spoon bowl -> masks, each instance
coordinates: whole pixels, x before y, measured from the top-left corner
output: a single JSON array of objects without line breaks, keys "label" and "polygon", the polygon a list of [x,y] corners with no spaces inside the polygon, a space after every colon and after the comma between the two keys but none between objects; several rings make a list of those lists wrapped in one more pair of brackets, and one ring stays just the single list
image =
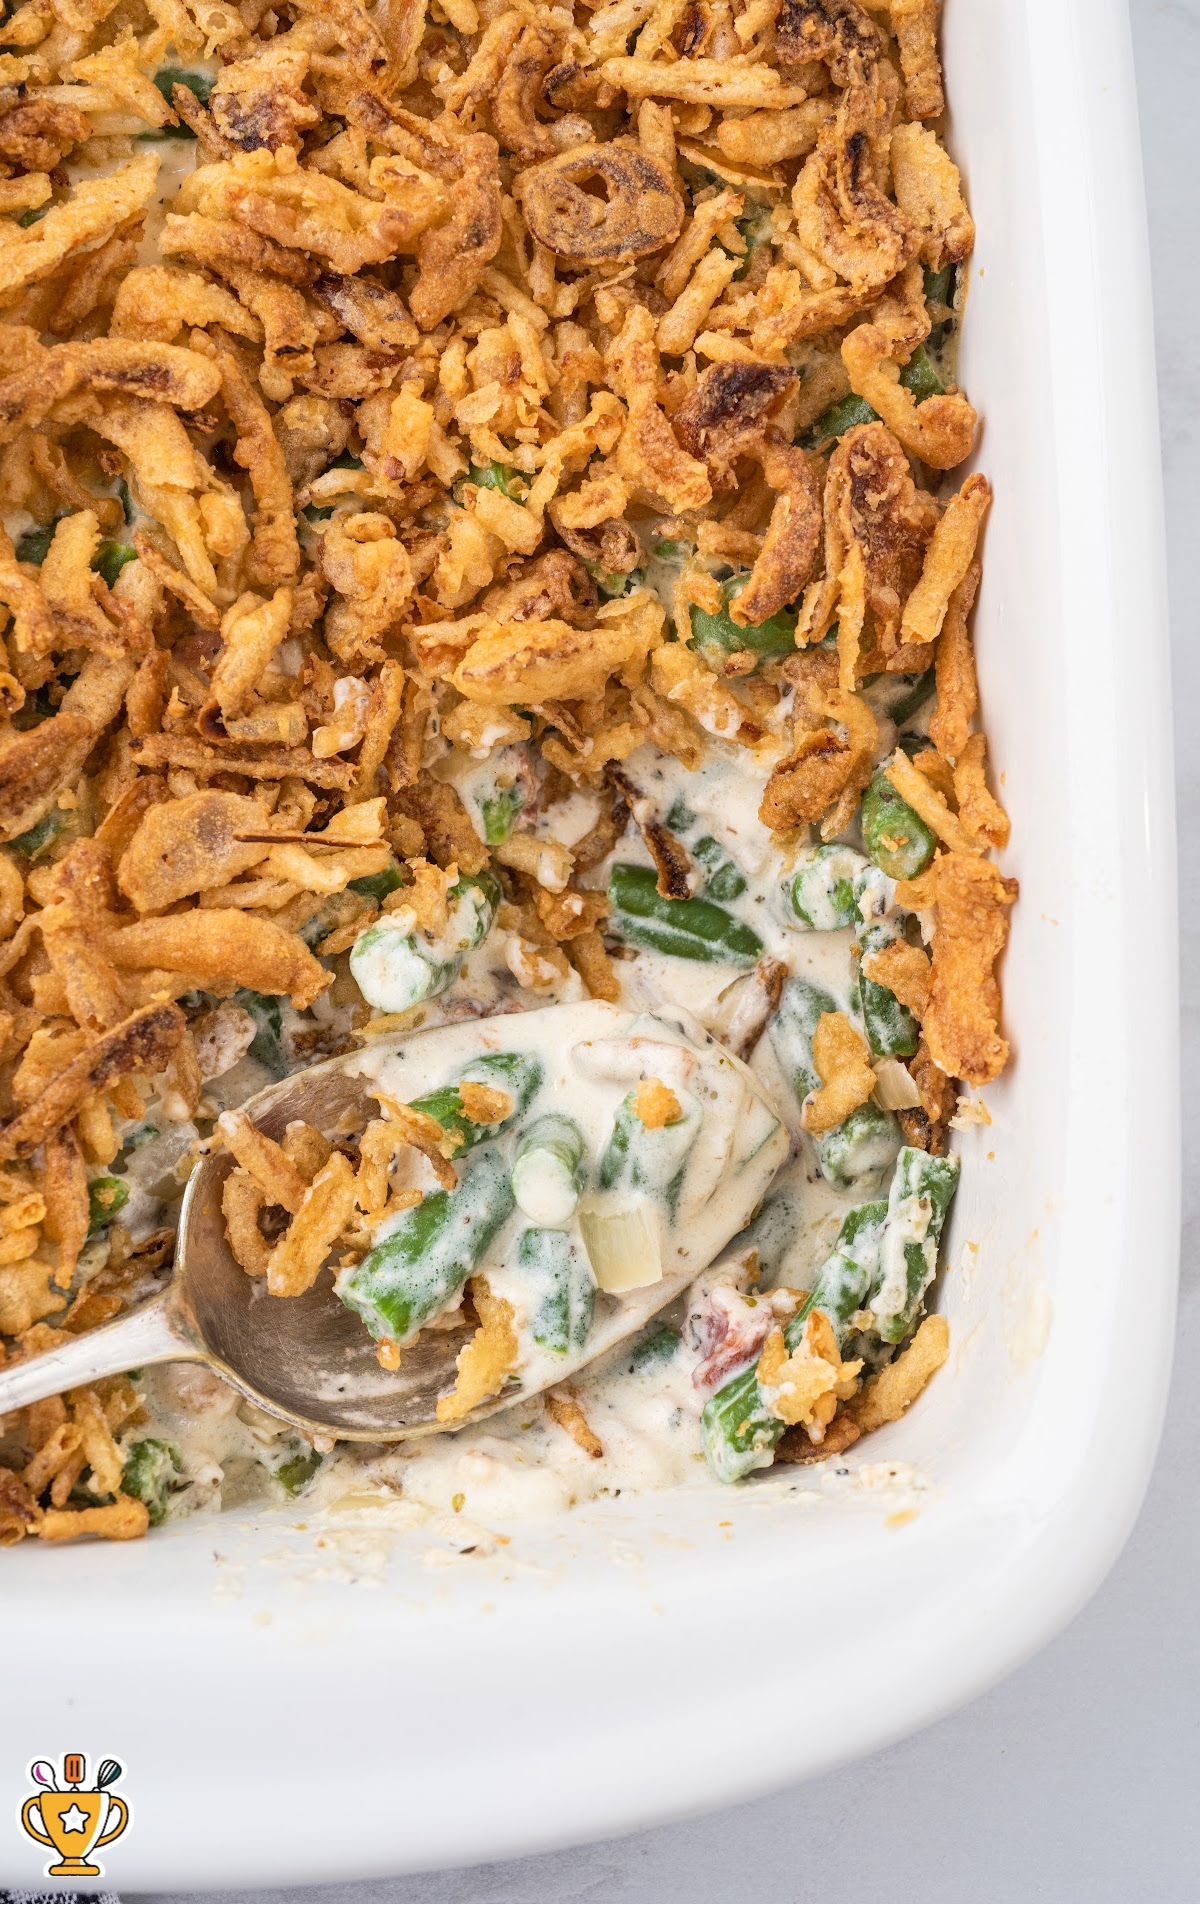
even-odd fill
[{"label": "spoon bowl", "polygon": [[[361,1318],[339,1300],[328,1264],[308,1291],[298,1297],[276,1298],[240,1267],[227,1241],[221,1191],[235,1159],[223,1148],[202,1159],[190,1179],[181,1205],[175,1273],[169,1288],[134,1313],[0,1373],[0,1414],[103,1376],[163,1360],[201,1362],[264,1410],[314,1437],[375,1443],[392,1442],[466,1426],[570,1376],[635,1333],[682,1291],[754,1213],[788,1148],[782,1124],[729,1195],[713,1245],[647,1287],[612,1296],[597,1292],[595,1316],[584,1354],[537,1383],[507,1388],[450,1426],[436,1419],[437,1400],[454,1387],[457,1361],[470,1327],[426,1328],[404,1348],[399,1368],[383,1369]],[[438,1057],[463,1029],[447,1026],[403,1034],[290,1075],[259,1093],[241,1107],[261,1132],[280,1141],[289,1123],[301,1119],[332,1136],[356,1131],[378,1112],[369,1079],[391,1053],[418,1060],[431,1078],[438,1076]],[[599,1030],[631,1016],[597,1004],[590,1008],[554,1007],[501,1020],[506,1033],[523,1020],[584,1011]],[[698,1037],[764,1095],[744,1065],[697,1030]]]}]

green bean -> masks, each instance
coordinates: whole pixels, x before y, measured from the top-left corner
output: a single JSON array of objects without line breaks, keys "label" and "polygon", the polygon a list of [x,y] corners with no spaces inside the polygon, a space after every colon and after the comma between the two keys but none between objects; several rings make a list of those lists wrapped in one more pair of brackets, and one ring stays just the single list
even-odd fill
[{"label": "green bean", "polygon": [[672,956],[708,963],[726,963],[746,967],[754,965],[764,949],[761,941],[749,926],[709,900],[698,898],[683,900],[664,899],[657,891],[654,869],[628,864],[616,864],[611,871],[608,891],[611,911],[608,925],[614,934],[644,948]]},{"label": "green bean", "polygon": [[810,852],[784,884],[785,903],[797,922],[810,930],[825,932],[862,924],[859,900],[877,872],[865,856],[848,846],[833,843],[823,845]]},{"label": "green bean", "polygon": [[[828,1182],[838,1190],[857,1191],[879,1182],[891,1167],[902,1138],[894,1116],[869,1100],[855,1109],[840,1125],[814,1139],[819,1168]],[[807,980],[794,977],[786,983],[770,1031],[771,1045],[800,1105],[821,1083],[812,1060],[812,1040],[821,1017],[841,1009],[831,994]]]},{"label": "green bean", "polygon": [[711,835],[705,835],[690,844],[690,852],[708,874],[703,890],[703,897],[720,902],[736,899],[747,891],[747,881],[740,869],[725,853],[717,841]]},{"label": "green bean", "polygon": [[938,1244],[959,1177],[959,1160],[951,1155],[938,1157],[916,1147],[905,1147],[899,1153],[890,1189],[880,1259],[880,1281],[870,1305],[874,1313],[874,1330],[885,1344],[901,1344],[913,1329],[925,1292],[936,1274]]},{"label": "green bean", "polygon": [[510,500],[521,502],[524,497],[524,486],[520,473],[513,467],[494,460],[482,465],[471,465],[465,478],[458,481],[453,487],[457,489],[463,481],[481,488],[495,489]]},{"label": "green bean", "polygon": [[629,1374],[641,1374],[663,1366],[675,1358],[682,1340],[680,1332],[668,1325],[652,1324],[633,1348],[629,1368]]},{"label": "green bean", "polygon": [[883,773],[878,772],[862,797],[861,826],[864,844],[872,859],[890,877],[897,880],[914,879],[927,868],[933,858],[937,843],[936,835],[900,796]]},{"label": "green bean", "polygon": [[[821,415],[804,438],[805,447],[814,448],[831,438],[839,438],[853,428],[878,421],[878,413],[862,398],[852,393],[839,400]],[[942,394],[945,388],[923,344],[918,346],[900,373],[900,384],[915,396],[918,403],[935,394]]]},{"label": "green bean", "polygon": [[100,1176],[90,1180],[88,1184],[89,1218],[89,1235],[95,1234],[109,1224],[128,1202],[130,1193],[129,1184],[124,1178],[113,1176]]},{"label": "green bean", "polygon": [[934,670],[930,668],[919,674],[884,673],[868,677],[863,686],[863,697],[876,715],[885,715],[898,726],[910,718],[925,702],[934,691]]},{"label": "green bean", "polygon": [[878,421],[878,414],[862,398],[850,394],[834,404],[821,415],[804,438],[805,447],[814,448],[831,438],[839,438],[853,428]]},{"label": "green bean", "polygon": [[380,904],[392,891],[398,890],[402,883],[401,876],[397,866],[394,862],[376,874],[361,876],[348,882],[349,889]]},{"label": "green bean", "polygon": [[480,810],[484,825],[484,840],[487,845],[498,845],[508,839],[525,805],[524,792],[519,782],[514,781],[507,786],[496,786],[494,793],[480,801]]},{"label": "green bean", "polygon": [[956,286],[956,268],[952,263],[935,272],[927,268],[924,273],[924,295],[932,322],[927,344],[929,349],[935,351],[940,349],[947,333],[953,327]]},{"label": "green bean", "polygon": [[[789,1355],[800,1346],[807,1316],[816,1308],[827,1314],[840,1343],[849,1328],[851,1317],[865,1305],[877,1276],[887,1204],[880,1201],[856,1207],[843,1221],[833,1250],[818,1272],[810,1295],[783,1331]],[[702,1441],[709,1464],[718,1480],[734,1483],[756,1468],[770,1465],[786,1425],[767,1405],[753,1364],[728,1380],[709,1400],[702,1413]]]},{"label": "green bean", "polygon": [[359,1262],[339,1274],[335,1287],[341,1302],[361,1316],[372,1337],[404,1344],[458,1295],[466,1280],[480,1264],[497,1233],[515,1206],[507,1166],[496,1149],[483,1149],[463,1168],[454,1191],[437,1191],[400,1217],[397,1226]]},{"label": "green bean", "polygon": [[517,1205],[537,1225],[555,1227],[568,1224],[575,1211],[586,1176],[584,1138],[579,1126],[563,1114],[547,1113],[530,1124],[518,1143],[511,1180]]},{"label": "green bean", "polygon": [[356,941],[350,955],[350,969],[366,1000],[380,1012],[401,1012],[445,990],[459,974],[465,955],[484,940],[493,923],[500,898],[500,888],[491,873],[462,877],[450,890],[451,913],[446,932],[434,941],[427,934],[405,933],[395,919],[387,915],[366,929]]},{"label": "green bean", "polygon": [[753,1247],[757,1260],[756,1281],[772,1280],[778,1276],[799,1232],[801,1212],[797,1199],[788,1193],[781,1192],[767,1198],[749,1224],[722,1252],[722,1258],[737,1258]]},{"label": "green bean", "polygon": [[894,1115],[869,1100],[851,1112],[841,1124],[817,1138],[816,1147],[821,1172],[832,1187],[840,1191],[857,1192],[881,1181],[892,1167],[902,1136]]},{"label": "green bean", "polygon": [[915,1017],[886,986],[868,977],[862,970],[862,960],[904,937],[895,920],[873,922],[860,931],[852,955],[856,970],[855,989],[869,1047],[874,1056],[910,1057],[916,1053],[920,1042],[920,1028]]},{"label": "green bean", "polygon": [[522,1235],[518,1249],[518,1263],[527,1276],[539,1301],[531,1322],[532,1339],[540,1347],[561,1355],[584,1350],[594,1319],[596,1284],[590,1266],[574,1241],[562,1229],[527,1229]]},{"label": "green bean", "polygon": [[645,578],[645,568],[637,567],[625,572],[607,571],[600,563],[585,559],[584,566],[595,581],[602,595],[611,600],[632,592],[643,585]]},{"label": "green bean", "polygon": [[[188,71],[177,67],[165,67],[156,74],[153,82],[169,106],[174,110],[173,87],[182,84],[191,91],[202,105],[207,106],[215,80],[207,75]],[[195,132],[181,119],[179,124],[159,127],[147,134],[138,135],[140,139],[195,139]]]},{"label": "green bean", "polygon": [[300,1447],[296,1453],[273,1469],[274,1479],[280,1483],[289,1496],[295,1496],[302,1492],[315,1477],[323,1464],[323,1456],[313,1448]]},{"label": "green bean", "polygon": [[785,1342],[790,1354],[799,1346],[806,1317],[817,1309],[829,1319],[841,1350],[852,1328],[852,1319],[870,1302],[879,1274],[888,1207],[882,1198],[856,1207],[844,1219],[833,1250],[819,1270],[811,1292],[785,1330]]},{"label": "green bean", "polygon": [[923,292],[926,302],[949,307],[952,302],[953,292],[954,266],[950,264],[937,271],[926,268],[923,275]]},{"label": "green bean", "polygon": [[103,579],[110,588],[114,585],[123,567],[129,562],[137,559],[137,550],[130,545],[112,540],[101,541],[91,566]]},{"label": "green bean", "polygon": [[763,659],[779,658],[794,652],[796,617],[788,611],[781,611],[759,624],[743,627],[732,620],[728,607],[750,580],[748,571],[725,582],[722,588],[722,608],[712,615],[693,604],[690,609],[691,629],[691,645],[716,663],[731,654],[751,652]]},{"label": "green bean", "polygon": [[[543,1067],[536,1057],[519,1052],[485,1056],[465,1066],[454,1082],[412,1101],[412,1108],[433,1118],[454,1140],[453,1157],[506,1130],[526,1109],[542,1083]],[[460,1086],[467,1083],[481,1085],[504,1092],[511,1100],[512,1108],[503,1118],[491,1124],[475,1123],[465,1111]]]},{"label": "green bean", "polygon": [[944,394],[945,386],[925,347],[922,343],[913,352],[908,362],[900,372],[900,384],[913,395],[919,405],[931,396]]},{"label": "green bean", "polygon": [[168,1497],[182,1468],[182,1454],[175,1445],[159,1438],[146,1438],[133,1443],[125,1453],[121,1485],[123,1492],[143,1502],[147,1508],[151,1525],[160,1525],[165,1517]]},{"label": "green bean", "polygon": [[601,1190],[624,1188],[645,1192],[663,1200],[670,1215],[674,1216],[686,1172],[688,1156],[699,1134],[702,1120],[701,1108],[689,1092],[680,1093],[681,1117],[656,1129],[648,1129],[636,1113],[637,1088],[628,1093],[617,1110],[611,1135],[599,1162],[598,1179]]},{"label": "green bean", "polygon": [[250,1014],[256,1025],[255,1035],[246,1054],[265,1068],[274,1079],[282,1079],[292,1068],[293,1062],[290,1051],[285,1045],[282,1024],[282,1000],[242,987],[234,996],[234,1003]]},{"label": "green bean", "polygon": [[38,526],[22,533],[17,539],[15,552],[18,561],[41,566],[47,556],[59,519],[57,516],[50,524]]},{"label": "green bean", "polygon": [[24,833],[14,838],[10,844],[32,862],[55,840],[66,824],[66,814],[64,810],[54,808]]}]

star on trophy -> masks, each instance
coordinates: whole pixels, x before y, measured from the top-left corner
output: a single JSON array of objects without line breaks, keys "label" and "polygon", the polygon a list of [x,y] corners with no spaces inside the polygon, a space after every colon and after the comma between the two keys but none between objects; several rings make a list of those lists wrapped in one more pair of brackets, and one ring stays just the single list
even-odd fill
[{"label": "star on trophy", "polygon": [[29,1836],[58,1853],[59,1862],[45,1866],[47,1877],[103,1876],[103,1866],[89,1862],[89,1854],[123,1834],[130,1818],[125,1800],[104,1790],[123,1772],[118,1762],[107,1758],[100,1765],[94,1788],[84,1789],[86,1763],[83,1754],[66,1754],[63,1761],[63,1782],[60,1786],[51,1767],[44,1761],[33,1762],[29,1773],[42,1790],[26,1798],[21,1811],[22,1825]]}]

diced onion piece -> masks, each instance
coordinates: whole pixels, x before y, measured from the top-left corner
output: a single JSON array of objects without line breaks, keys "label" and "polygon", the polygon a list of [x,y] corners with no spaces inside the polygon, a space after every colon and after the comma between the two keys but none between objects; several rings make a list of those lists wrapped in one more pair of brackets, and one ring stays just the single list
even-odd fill
[{"label": "diced onion piece", "polygon": [[644,1205],[636,1204],[622,1210],[605,1210],[584,1206],[579,1211],[580,1230],[597,1284],[606,1293],[616,1294],[647,1287],[662,1280],[663,1270],[657,1230],[652,1217]]},{"label": "diced onion piece", "polygon": [[916,1108],[921,1104],[920,1094],[913,1078],[902,1062],[894,1057],[884,1057],[874,1063],[876,1084],[873,1095],[876,1102],[881,1108],[891,1111]]}]

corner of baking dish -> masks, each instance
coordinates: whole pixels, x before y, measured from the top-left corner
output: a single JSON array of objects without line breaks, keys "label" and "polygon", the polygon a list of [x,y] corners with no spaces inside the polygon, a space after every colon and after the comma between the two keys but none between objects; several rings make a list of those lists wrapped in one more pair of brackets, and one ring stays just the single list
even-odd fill
[{"label": "corner of baking dish", "polygon": [[[18,1754],[47,1748],[46,1725],[128,1756],[142,1824],[122,1854],[122,1883],[185,1882],[174,1848],[188,1847],[187,1882],[312,1879],[469,1861],[620,1830],[745,1797],[879,1746],[971,1697],[1052,1635],[1096,1587],[1132,1525],[1149,1474],[1168,1380],[1177,1246],[1174,875],[1164,587],[1149,283],[1127,21],[1122,0],[947,0],[945,30],[954,126],[979,232],[962,376],[987,418],[979,459],[996,485],[977,635],[983,703],[1015,840],[1005,866],[1023,886],[1003,981],[1017,1063],[987,1098],[992,1123],[959,1134],[965,1164],[940,1297],[952,1327],[952,1360],[909,1416],[836,1464],[776,1470],[749,1486],[609,1502],[464,1553],[360,1515],[332,1530],[285,1515],[185,1522],[134,1548],[17,1554],[5,1559],[7,1619],[45,1666],[8,1692],[7,1738]],[[298,1827],[295,1760],[300,1742],[319,1750],[321,1802]],[[83,1597],[89,1611],[87,1660],[57,1643]],[[196,1820],[225,1822],[207,1846]]]}]

